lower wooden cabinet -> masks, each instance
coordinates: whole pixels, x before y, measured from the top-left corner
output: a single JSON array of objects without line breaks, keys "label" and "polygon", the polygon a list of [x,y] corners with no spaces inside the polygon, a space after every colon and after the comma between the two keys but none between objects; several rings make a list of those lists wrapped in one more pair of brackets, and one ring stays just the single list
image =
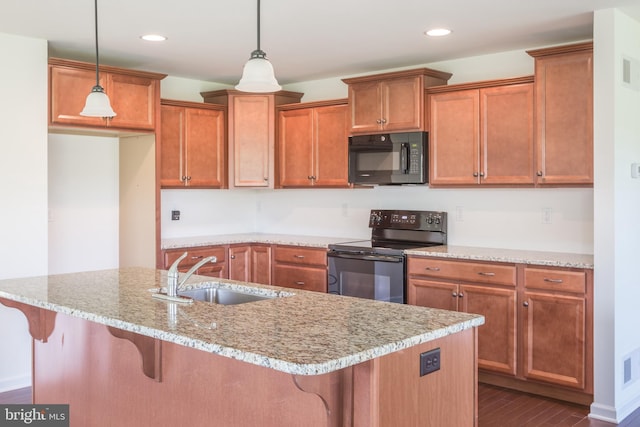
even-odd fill
[{"label": "lower wooden cabinet", "polygon": [[227,250],[225,246],[208,246],[204,247],[186,248],[164,250],[164,268],[168,269],[184,252],[188,253],[187,257],[180,262],[178,270],[181,272],[185,272],[202,259],[209,256],[216,256],[216,262],[212,263],[208,263],[202,266],[197,270],[196,274],[213,277],[224,278],[228,278],[227,267],[227,262],[226,258]]},{"label": "lower wooden cabinet", "polygon": [[554,269],[524,268],[524,289],[521,307],[523,342],[523,374],[526,378],[543,381],[581,390],[591,390],[592,353],[591,348],[591,311],[589,307],[589,296],[587,292],[587,273],[581,270],[571,271]]},{"label": "lower wooden cabinet", "polygon": [[273,278],[272,285],[327,293],[327,249],[276,245],[273,248]]},{"label": "lower wooden cabinet", "polygon": [[253,244],[243,244],[241,245],[233,245],[229,247],[229,279],[262,284],[271,284],[271,248],[269,245]]},{"label": "lower wooden cabinet", "polygon": [[[409,257],[408,266],[407,300],[409,304],[480,314],[485,316],[485,323],[478,331],[478,368],[511,375],[516,375],[516,311],[515,266],[477,263],[468,263]],[[461,277],[452,281],[436,280],[443,277],[450,277],[455,271]],[[478,279],[489,283],[472,283]]]},{"label": "lower wooden cabinet", "polygon": [[482,381],[582,403],[588,402],[593,390],[593,270],[527,266],[519,264],[485,263],[444,260],[437,258],[408,256],[407,300],[410,304],[485,315],[485,324],[478,329],[478,365]]}]

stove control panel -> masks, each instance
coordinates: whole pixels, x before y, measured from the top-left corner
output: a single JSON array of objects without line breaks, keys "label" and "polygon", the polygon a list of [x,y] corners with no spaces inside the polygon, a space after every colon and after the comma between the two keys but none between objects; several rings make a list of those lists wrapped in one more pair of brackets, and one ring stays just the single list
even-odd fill
[{"label": "stove control panel", "polygon": [[413,230],[447,232],[447,213],[436,211],[419,211],[397,210],[372,210],[370,216],[369,227],[377,229],[400,229]]}]

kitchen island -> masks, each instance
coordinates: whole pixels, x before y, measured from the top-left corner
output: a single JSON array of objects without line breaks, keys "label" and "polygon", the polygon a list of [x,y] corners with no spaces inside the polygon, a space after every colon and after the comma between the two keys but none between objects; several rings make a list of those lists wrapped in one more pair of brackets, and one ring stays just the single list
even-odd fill
[{"label": "kitchen island", "polygon": [[[34,341],[33,362],[33,403],[69,403],[72,426],[114,425],[309,426],[471,426],[476,424],[476,329],[484,320],[482,316],[310,292],[195,276],[188,280],[192,287],[213,286],[271,297],[264,300],[231,306],[207,303],[179,304],[158,300],[150,296],[167,282],[166,271],[137,268],[110,270],[0,281],[0,303],[20,310],[27,316]],[[432,350],[438,350],[439,370],[420,376],[434,360]]]}]

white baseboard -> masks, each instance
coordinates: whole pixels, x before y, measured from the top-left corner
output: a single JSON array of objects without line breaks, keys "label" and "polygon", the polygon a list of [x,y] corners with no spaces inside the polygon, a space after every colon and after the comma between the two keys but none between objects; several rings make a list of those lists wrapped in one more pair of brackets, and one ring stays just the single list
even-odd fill
[{"label": "white baseboard", "polygon": [[616,424],[620,423],[633,412],[640,407],[640,395],[619,408],[611,406],[594,403],[591,404],[589,418]]},{"label": "white baseboard", "polygon": [[0,378],[0,392],[5,392],[19,389],[32,386],[31,378],[30,374],[25,376],[8,378]]}]

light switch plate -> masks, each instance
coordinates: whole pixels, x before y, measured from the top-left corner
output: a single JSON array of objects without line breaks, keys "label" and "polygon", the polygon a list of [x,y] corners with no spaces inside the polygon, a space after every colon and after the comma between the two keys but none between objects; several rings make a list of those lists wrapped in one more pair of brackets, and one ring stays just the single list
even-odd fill
[{"label": "light switch plate", "polygon": [[636,179],[639,178],[640,178],[640,163],[633,163],[631,166],[631,177]]}]

